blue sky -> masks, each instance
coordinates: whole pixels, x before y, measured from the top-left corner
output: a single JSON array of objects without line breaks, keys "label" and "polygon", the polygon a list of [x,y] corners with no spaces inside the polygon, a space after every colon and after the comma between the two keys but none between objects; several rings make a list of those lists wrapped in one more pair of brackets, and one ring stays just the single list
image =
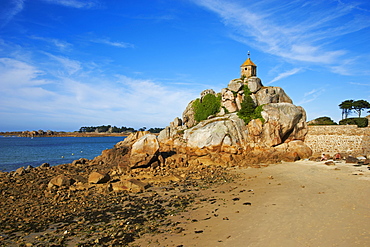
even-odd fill
[{"label": "blue sky", "polygon": [[308,120],[327,115],[336,121],[340,120],[341,114],[338,104],[347,99],[364,99],[370,101],[370,2],[366,0],[353,1],[343,0],[324,1],[294,0],[290,1],[264,0],[255,1],[243,0],[69,0],[1,0],[0,8],[0,131],[49,129],[70,131],[77,130],[82,126],[110,125],[133,127],[164,127],[176,117],[180,117],[188,102],[198,96],[202,90],[211,88],[218,92],[232,79],[240,77],[239,70],[249,51],[253,62],[258,66],[257,73],[265,86],[278,86],[283,88],[296,104],[305,107]]}]

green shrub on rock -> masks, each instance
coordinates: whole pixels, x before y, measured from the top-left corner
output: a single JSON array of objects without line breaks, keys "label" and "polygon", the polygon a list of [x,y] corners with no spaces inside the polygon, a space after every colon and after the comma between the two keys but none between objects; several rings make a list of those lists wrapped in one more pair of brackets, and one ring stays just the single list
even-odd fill
[{"label": "green shrub on rock", "polygon": [[313,120],[308,123],[308,125],[337,125],[337,123],[333,121],[330,117],[326,117],[327,116],[323,117],[320,117]]},{"label": "green shrub on rock", "polygon": [[346,118],[348,119],[344,119],[340,121],[339,122],[340,125],[357,125],[359,127],[367,127],[368,125],[368,119],[366,118]]},{"label": "green shrub on rock", "polygon": [[201,101],[198,97],[193,103],[194,117],[197,122],[199,122],[203,120],[206,120],[209,116],[217,114],[220,110],[221,104],[221,96],[216,96],[213,94],[206,94]]},{"label": "green shrub on rock", "polygon": [[251,95],[251,92],[246,84],[243,88],[244,92],[244,99],[242,103],[241,104],[241,109],[237,112],[238,117],[244,120],[245,124],[247,124],[253,119],[260,119],[264,124],[264,120],[262,117],[261,112],[263,111],[263,107],[262,105],[257,107],[254,102],[250,95]]}]

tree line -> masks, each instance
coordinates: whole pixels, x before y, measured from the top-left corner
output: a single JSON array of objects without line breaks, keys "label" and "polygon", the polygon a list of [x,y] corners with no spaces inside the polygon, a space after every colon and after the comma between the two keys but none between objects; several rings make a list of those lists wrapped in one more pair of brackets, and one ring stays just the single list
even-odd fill
[{"label": "tree line", "polygon": [[120,127],[108,125],[102,125],[100,126],[85,126],[80,128],[78,132],[82,133],[89,132],[96,132],[100,133],[104,132],[115,133],[129,132],[144,131],[146,130],[152,133],[158,133],[165,128],[150,128],[148,129],[145,127],[140,128],[137,130],[131,127],[126,127],[124,126]]},{"label": "tree line", "polygon": [[[339,107],[342,111],[342,120],[345,119],[347,119],[349,114],[353,113],[351,112],[355,112],[358,114],[358,118],[362,117],[361,116],[362,111],[367,110],[365,109],[370,109],[370,104],[368,101],[364,100],[356,100],[358,101],[350,100],[346,100],[339,104]],[[368,113],[370,112],[369,110]]]}]

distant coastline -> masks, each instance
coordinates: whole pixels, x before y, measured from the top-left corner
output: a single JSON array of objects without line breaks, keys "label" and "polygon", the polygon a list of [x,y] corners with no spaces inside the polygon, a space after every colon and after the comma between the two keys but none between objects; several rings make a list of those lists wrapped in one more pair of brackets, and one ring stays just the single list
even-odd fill
[{"label": "distant coastline", "polygon": [[130,134],[129,132],[125,133],[108,133],[102,132],[104,133],[88,132],[54,132],[51,134],[46,133],[41,135],[40,134],[34,135],[30,135],[29,133],[25,133],[25,131],[15,131],[13,132],[0,132],[0,136],[7,136],[28,137],[100,137],[121,136],[127,136]]}]

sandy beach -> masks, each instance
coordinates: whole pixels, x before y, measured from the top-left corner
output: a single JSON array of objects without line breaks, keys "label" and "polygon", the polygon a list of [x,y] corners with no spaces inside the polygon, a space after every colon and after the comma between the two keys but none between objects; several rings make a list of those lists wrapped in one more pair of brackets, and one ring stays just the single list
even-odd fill
[{"label": "sandy beach", "polygon": [[342,162],[329,166],[323,162],[301,161],[292,163],[284,163],[258,168],[231,168],[231,172],[239,174],[239,178],[230,183],[208,189],[201,192],[202,196],[185,212],[171,217],[172,221],[177,222],[177,226],[158,235],[144,235],[129,246],[268,246],[370,246],[370,172],[367,166],[356,166]]}]

